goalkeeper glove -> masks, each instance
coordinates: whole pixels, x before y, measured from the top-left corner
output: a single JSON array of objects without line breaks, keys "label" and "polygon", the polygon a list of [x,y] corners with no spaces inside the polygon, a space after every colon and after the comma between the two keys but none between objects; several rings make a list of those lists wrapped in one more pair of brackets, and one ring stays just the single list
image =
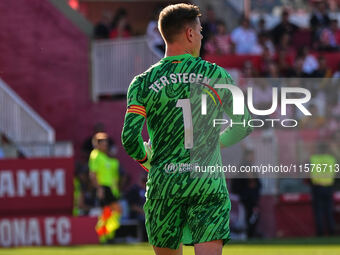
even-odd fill
[{"label": "goalkeeper glove", "polygon": [[141,162],[140,160],[139,162],[140,164],[148,173],[151,167],[151,164],[150,164],[153,154],[152,148],[151,147],[151,143],[149,139],[149,142],[144,142],[144,147],[146,152],[146,156],[145,160]]}]

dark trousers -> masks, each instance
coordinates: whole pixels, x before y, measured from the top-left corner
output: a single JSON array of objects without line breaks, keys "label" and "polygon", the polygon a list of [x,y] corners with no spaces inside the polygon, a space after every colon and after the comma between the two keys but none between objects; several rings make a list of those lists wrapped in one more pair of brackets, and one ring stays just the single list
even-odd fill
[{"label": "dark trousers", "polygon": [[316,185],[312,185],[312,198],[314,214],[317,234],[319,236],[323,236],[325,233],[325,227],[327,226],[329,235],[333,235],[335,228],[335,222],[333,214],[333,186],[327,186],[327,187]]}]

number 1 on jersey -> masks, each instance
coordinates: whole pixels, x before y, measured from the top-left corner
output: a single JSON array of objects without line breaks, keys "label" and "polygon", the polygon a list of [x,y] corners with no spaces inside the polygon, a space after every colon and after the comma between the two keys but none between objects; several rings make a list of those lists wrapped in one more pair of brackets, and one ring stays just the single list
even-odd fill
[{"label": "number 1 on jersey", "polygon": [[193,132],[192,115],[190,101],[189,99],[179,99],[177,102],[176,107],[182,108],[184,125],[184,145],[185,149],[189,149],[193,148]]}]

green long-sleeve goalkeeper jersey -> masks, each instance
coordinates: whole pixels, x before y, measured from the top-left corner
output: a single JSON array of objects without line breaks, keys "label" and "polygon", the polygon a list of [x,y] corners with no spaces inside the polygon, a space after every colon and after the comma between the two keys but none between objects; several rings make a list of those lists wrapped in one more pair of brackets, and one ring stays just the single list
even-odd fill
[{"label": "green long-sleeve goalkeeper jersey", "polygon": [[[233,80],[224,68],[188,54],[175,56],[165,57],[142,74],[135,77],[129,87],[127,97],[127,108],[122,135],[122,143],[129,156],[138,161],[145,160],[146,154],[141,133],[145,121],[147,121],[147,129],[152,144],[153,156],[151,162],[151,167],[148,176],[146,197],[151,198],[165,198],[195,196],[204,194],[221,193],[228,193],[224,176],[193,174],[193,165],[221,165],[220,144],[220,135],[221,126],[213,125],[214,120],[223,118],[225,112],[233,122],[246,124],[250,118],[248,110],[244,106],[244,115],[233,115],[233,98],[229,89],[213,87],[215,83],[222,83],[233,84]],[[228,128],[224,134],[224,144],[228,146],[239,141],[251,132],[251,128],[246,125],[239,124]],[[205,99],[206,111],[202,106]],[[204,100],[201,94],[206,95]]]}]

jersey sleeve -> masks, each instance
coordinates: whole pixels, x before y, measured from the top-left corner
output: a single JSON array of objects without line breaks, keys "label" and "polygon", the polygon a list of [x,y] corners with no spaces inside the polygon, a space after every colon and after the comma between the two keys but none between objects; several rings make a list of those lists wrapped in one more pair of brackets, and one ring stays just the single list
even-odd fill
[{"label": "jersey sleeve", "polygon": [[139,162],[139,163],[143,163],[147,160],[147,156],[143,144],[143,139],[141,134],[146,118],[146,112],[142,92],[141,82],[139,78],[135,78],[131,83],[128,90],[127,97],[127,110],[125,116],[124,124],[121,137],[123,147],[124,147],[128,155]]},{"label": "jersey sleeve", "polygon": [[[231,125],[224,130],[220,135],[220,144],[225,147],[233,145],[237,143],[247,136],[253,131],[252,127],[248,126],[248,121],[251,120],[251,116],[245,104],[244,107],[244,115],[233,115],[233,104],[234,100],[231,92],[227,89],[223,89],[222,96],[222,106],[224,111],[228,116],[231,119],[232,123],[238,123],[237,125]],[[221,77],[223,81],[230,85],[236,86],[235,83],[228,72],[224,68],[220,67]],[[244,124],[239,123],[244,123]]]}]

